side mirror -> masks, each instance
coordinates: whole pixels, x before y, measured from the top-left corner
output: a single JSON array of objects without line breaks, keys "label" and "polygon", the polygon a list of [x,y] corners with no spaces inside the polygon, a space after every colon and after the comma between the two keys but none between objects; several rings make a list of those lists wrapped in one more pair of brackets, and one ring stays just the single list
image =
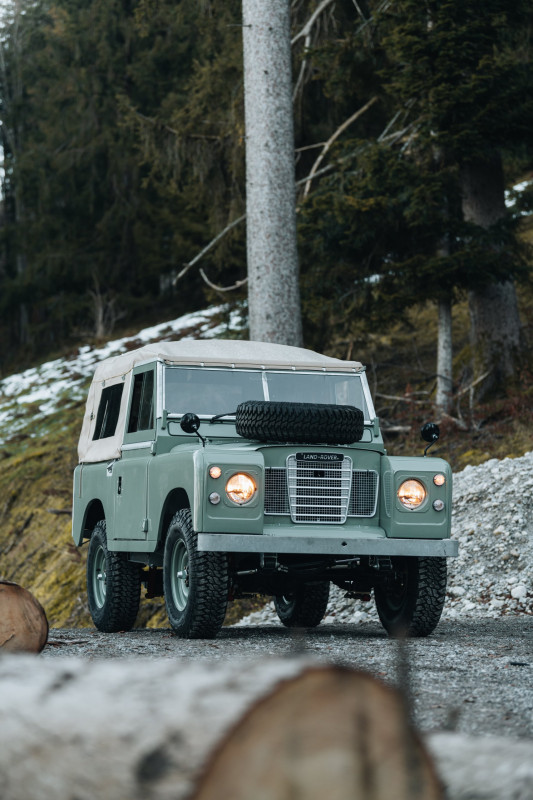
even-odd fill
[{"label": "side mirror", "polygon": [[432,444],[437,441],[440,435],[440,431],[439,427],[436,423],[432,423],[428,422],[421,429],[421,436],[423,440]]},{"label": "side mirror", "polygon": [[200,420],[198,416],[191,412],[187,412],[182,418],[180,424],[181,429],[186,433],[197,433],[200,427]]},{"label": "side mirror", "polygon": [[431,423],[427,422],[421,429],[421,436],[428,444],[424,451],[424,456],[426,456],[427,452],[430,448],[438,439],[440,435],[440,431],[439,426],[435,423]]}]

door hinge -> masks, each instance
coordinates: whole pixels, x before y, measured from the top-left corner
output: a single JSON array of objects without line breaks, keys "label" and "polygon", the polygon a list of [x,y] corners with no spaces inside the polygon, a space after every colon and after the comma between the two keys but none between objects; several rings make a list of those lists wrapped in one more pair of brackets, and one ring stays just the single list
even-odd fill
[{"label": "door hinge", "polygon": [[142,532],[148,532],[149,528],[149,519],[145,518],[142,522],[141,529]]}]

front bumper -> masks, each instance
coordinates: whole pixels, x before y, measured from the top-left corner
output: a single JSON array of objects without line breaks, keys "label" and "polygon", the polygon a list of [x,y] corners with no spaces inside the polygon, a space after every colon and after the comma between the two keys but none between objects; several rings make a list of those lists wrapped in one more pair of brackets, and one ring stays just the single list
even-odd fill
[{"label": "front bumper", "polygon": [[375,556],[391,556],[456,557],[458,553],[458,542],[450,539],[392,539],[384,537],[355,538],[307,536],[281,536],[249,534],[198,533],[198,551],[209,551],[249,553],[306,554],[326,555]]}]

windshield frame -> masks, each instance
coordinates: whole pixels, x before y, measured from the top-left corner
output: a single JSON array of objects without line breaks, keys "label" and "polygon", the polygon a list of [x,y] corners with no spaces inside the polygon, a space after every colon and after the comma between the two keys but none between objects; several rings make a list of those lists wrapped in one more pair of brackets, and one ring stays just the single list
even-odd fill
[{"label": "windshield frame", "polygon": [[[270,374],[329,375],[345,378],[350,375],[360,380],[363,395],[368,413],[368,419],[365,415],[364,424],[372,425],[375,418],[375,412],[366,374],[364,370],[343,371],[327,370],[263,368],[229,367],[214,365],[205,366],[185,364],[181,365],[175,364],[164,364],[161,377],[161,393],[162,407],[166,408],[167,370],[182,369],[197,369],[203,371],[239,372],[261,374],[264,400],[270,401],[267,377]],[[190,412],[197,413],[194,408],[188,408],[182,411],[172,412],[167,410],[169,419],[179,419],[186,413]],[[217,421],[221,423],[228,422],[235,423],[235,410],[228,409],[225,418]],[[203,421],[208,421],[219,412],[212,413],[196,414]]]}]

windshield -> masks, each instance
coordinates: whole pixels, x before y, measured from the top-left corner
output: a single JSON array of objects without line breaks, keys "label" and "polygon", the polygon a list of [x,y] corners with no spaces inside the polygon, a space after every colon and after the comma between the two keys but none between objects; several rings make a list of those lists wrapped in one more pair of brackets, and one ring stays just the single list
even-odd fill
[{"label": "windshield", "polygon": [[167,367],[165,371],[165,408],[171,415],[192,412],[201,417],[234,412],[242,401],[252,400],[288,401],[355,406],[363,411],[365,419],[369,420],[370,416],[363,389],[362,374],[340,374],[326,373],[243,370],[224,368]]}]

